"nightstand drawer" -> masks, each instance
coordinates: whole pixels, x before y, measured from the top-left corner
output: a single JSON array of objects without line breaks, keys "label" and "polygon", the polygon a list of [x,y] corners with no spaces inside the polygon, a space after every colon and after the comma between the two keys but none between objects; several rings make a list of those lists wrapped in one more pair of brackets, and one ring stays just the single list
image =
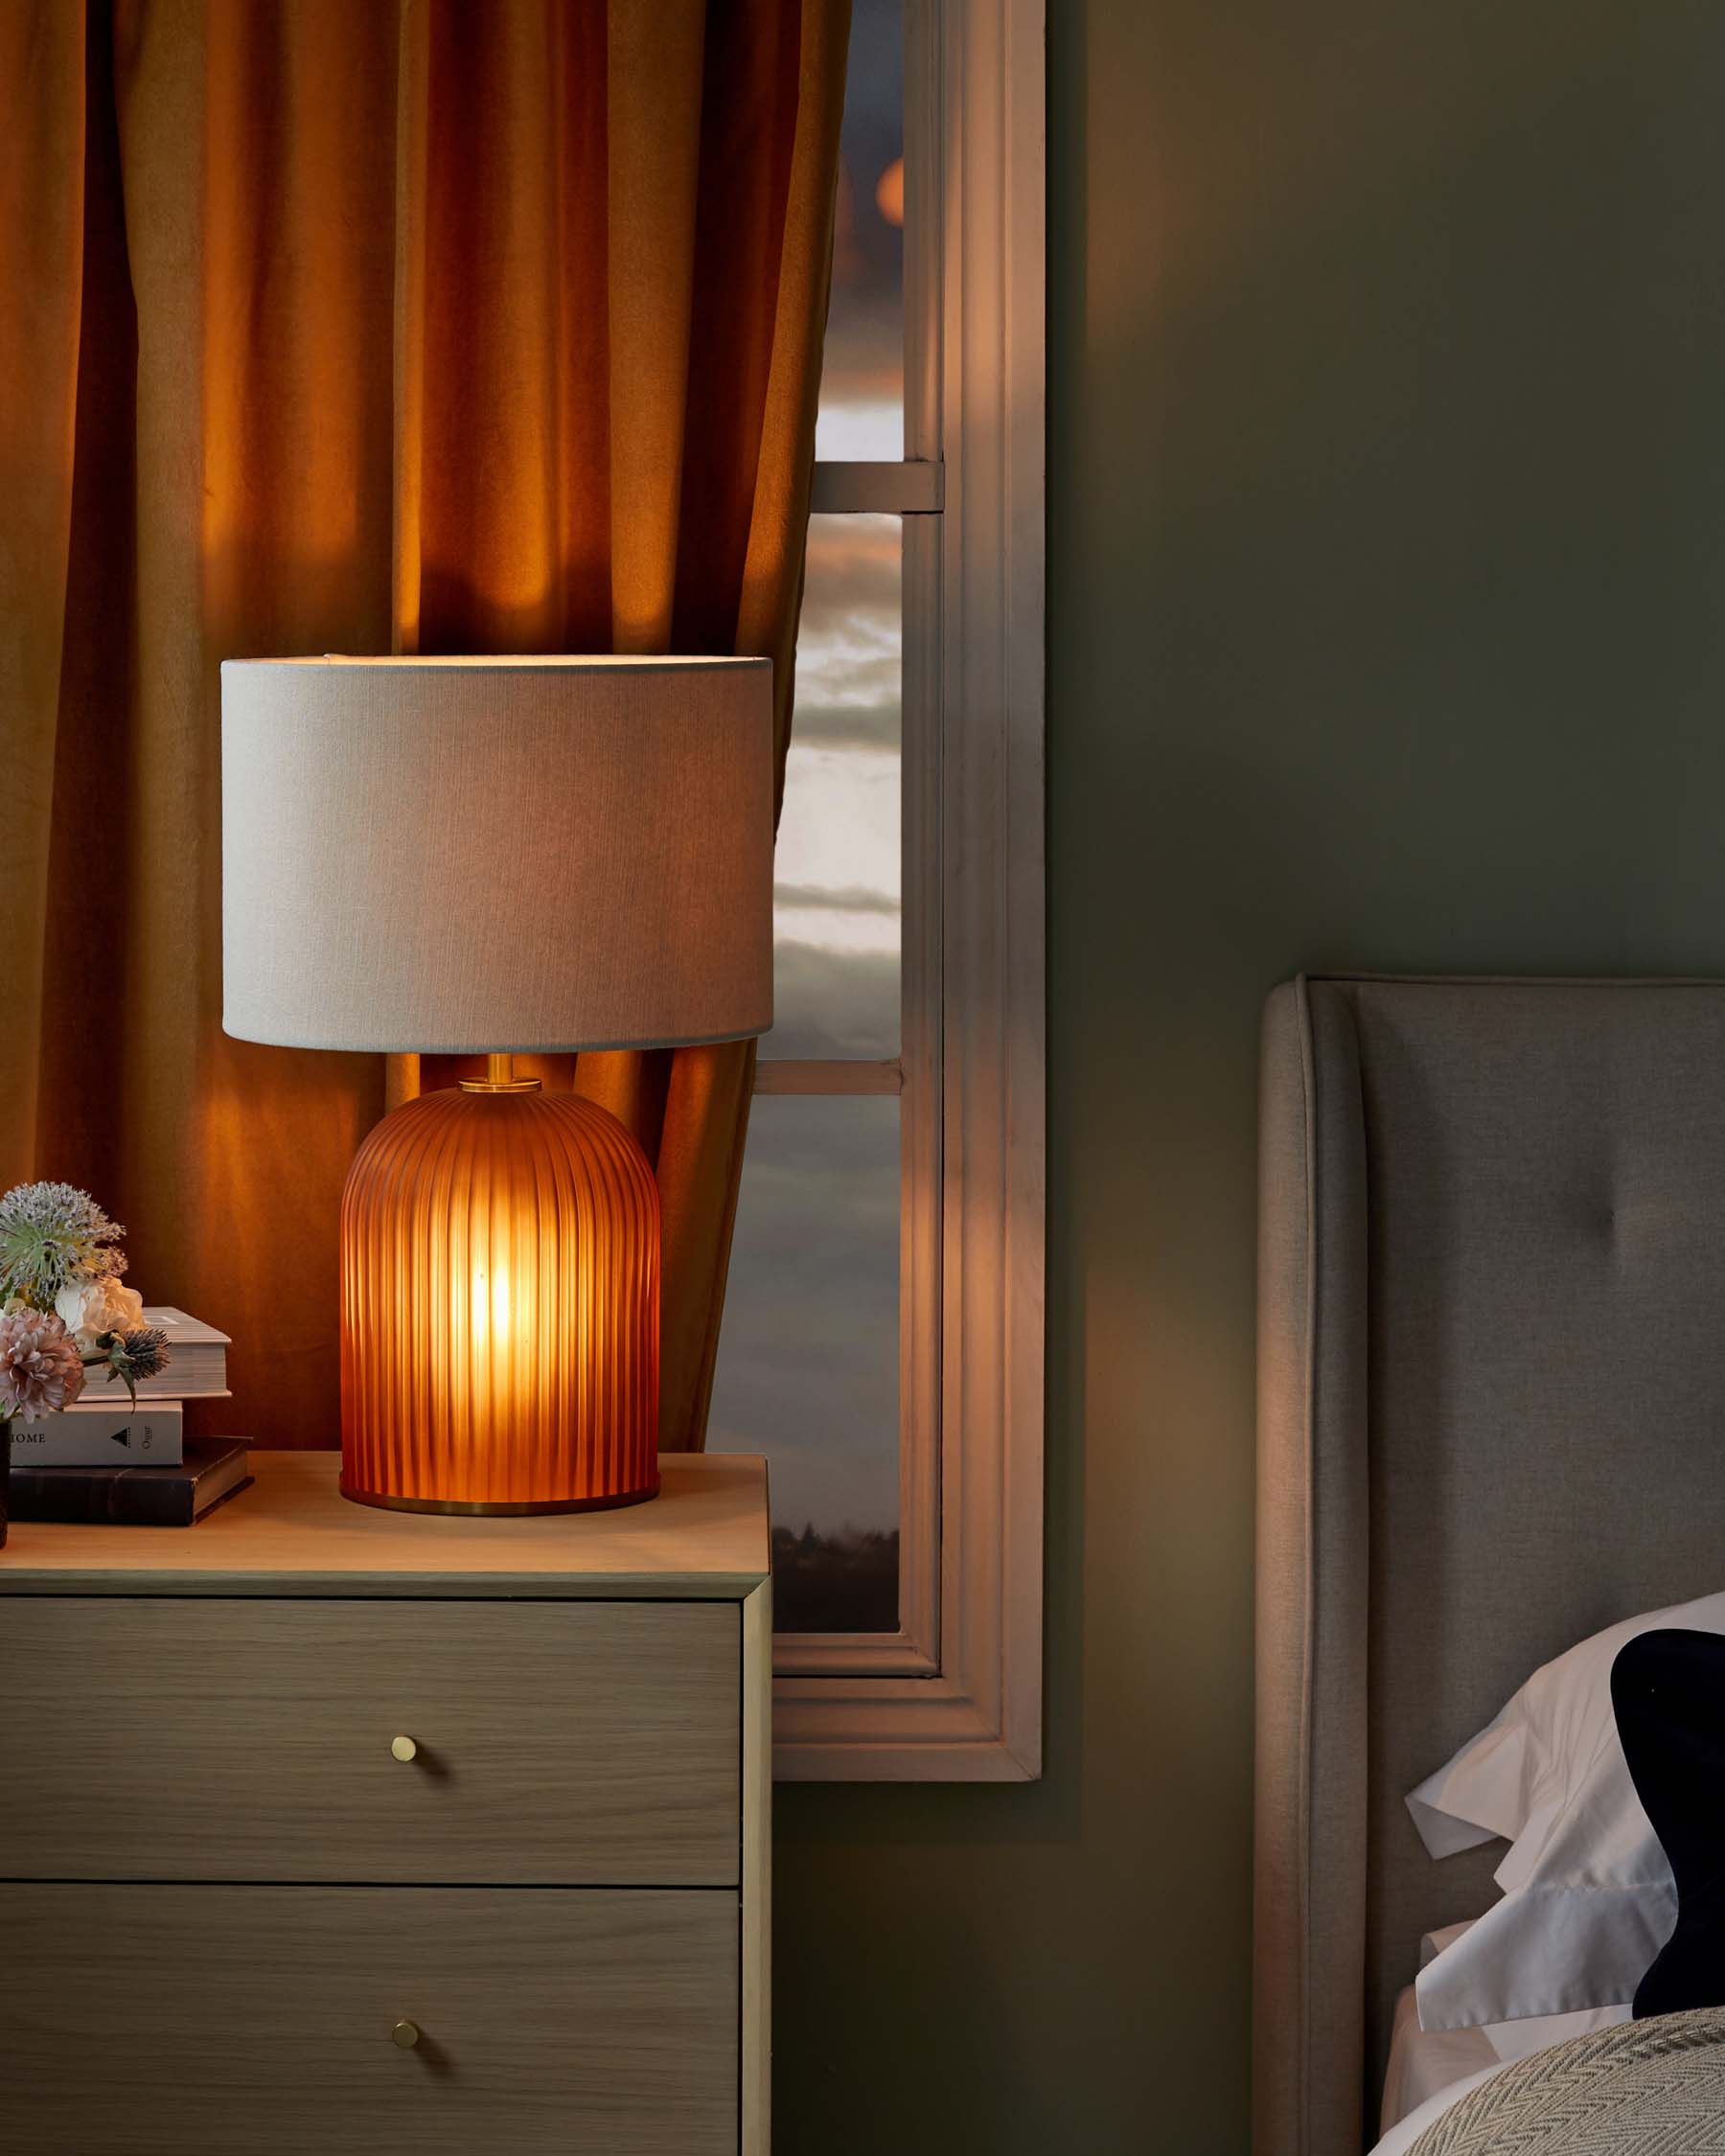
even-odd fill
[{"label": "nightstand drawer", "polygon": [[740,1876],[740,1617],[735,1604],[661,1601],[179,1600],[39,1597],[0,1603],[0,1738],[7,1761],[7,1834],[0,1870],[14,1878],[327,1881],[619,1886],[736,1886]]},{"label": "nightstand drawer", "polygon": [[[7,2011],[0,2023],[0,2094],[7,2156],[474,2156],[478,2150],[519,2156],[735,2156],[738,2141],[738,1896],[729,1892],[31,1885],[6,1893]],[[400,2049],[391,2032],[404,2022],[419,2031],[413,2049]]]}]

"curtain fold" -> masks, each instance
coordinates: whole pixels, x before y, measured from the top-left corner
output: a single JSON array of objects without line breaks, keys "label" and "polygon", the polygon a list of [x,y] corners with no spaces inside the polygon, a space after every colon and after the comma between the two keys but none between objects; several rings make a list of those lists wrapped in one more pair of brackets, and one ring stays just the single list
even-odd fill
[{"label": "curtain fold", "polygon": [[85,177],[85,34],[79,11],[45,8],[0,10],[0,81],[10,85],[11,124],[0,130],[0,786],[7,808],[0,842],[10,977],[5,1022],[0,1027],[0,1188],[28,1167],[40,1116],[57,722],[62,675],[62,632],[71,568],[72,504],[81,315]]},{"label": "curtain fold", "polygon": [[[335,1210],[349,1158],[385,1103],[457,1074],[448,1060],[319,1055],[230,1043],[219,1029],[218,664],[223,657],[327,651],[738,651],[774,658],[781,774],[808,504],[848,18],[846,0],[29,0],[0,12],[0,80],[19,85],[0,145],[0,287],[32,300],[0,313],[0,756],[9,810],[0,863],[13,991],[0,1043],[0,1177],[46,1174],[90,1183],[132,1230],[132,1276],[153,1299],[182,1302],[233,1333],[236,1407],[259,1442],[320,1445],[336,1436]],[[661,1442],[698,1447],[704,1425],[754,1059],[750,1044],[541,1062],[544,1077],[602,1100],[632,1127],[657,1167],[666,1226]]]}]

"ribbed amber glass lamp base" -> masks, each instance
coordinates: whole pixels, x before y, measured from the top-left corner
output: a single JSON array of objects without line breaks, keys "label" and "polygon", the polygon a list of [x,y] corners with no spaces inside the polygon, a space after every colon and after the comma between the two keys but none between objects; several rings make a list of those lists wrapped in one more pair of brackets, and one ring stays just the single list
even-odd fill
[{"label": "ribbed amber glass lamp base", "polygon": [[610,1113],[578,1097],[494,1087],[432,1092],[395,1111],[365,1138],[351,1168],[342,1202],[342,1493],[357,1502],[417,1510],[494,1513],[586,1509],[638,1502],[657,1492],[659,1208],[656,1182],[640,1147]]}]

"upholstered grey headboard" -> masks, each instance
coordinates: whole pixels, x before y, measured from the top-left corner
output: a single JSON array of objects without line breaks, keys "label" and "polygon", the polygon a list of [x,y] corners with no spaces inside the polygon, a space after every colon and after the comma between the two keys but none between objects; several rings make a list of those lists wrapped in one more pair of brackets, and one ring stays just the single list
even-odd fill
[{"label": "upholstered grey headboard", "polygon": [[1261,1103],[1254,2156],[1356,2156],[1377,2098],[1394,1993],[1413,1977],[1421,1932],[1485,1908],[1501,1844],[1437,1864],[1426,1856],[1400,1801],[1543,1661],[1614,1618],[1725,1587],[1725,983],[1393,979],[1305,978],[1275,991],[1265,1016]]}]

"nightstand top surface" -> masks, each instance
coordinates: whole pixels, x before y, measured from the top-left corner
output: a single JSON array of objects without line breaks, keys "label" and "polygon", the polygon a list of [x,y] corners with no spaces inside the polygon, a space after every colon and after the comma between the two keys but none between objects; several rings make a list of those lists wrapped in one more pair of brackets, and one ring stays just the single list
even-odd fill
[{"label": "nightstand top surface", "polygon": [[258,1452],[250,1456],[254,1481],[189,1528],[70,1524],[14,1524],[0,1556],[0,1594],[225,1595],[324,1595],[741,1598],[760,1584],[770,1570],[766,1465],[760,1457],[735,1455],[661,1455],[661,1495],[647,1502],[610,1511],[517,1517],[458,1517],[384,1510],[350,1502],[337,1490],[338,1456],[334,1452]]}]

